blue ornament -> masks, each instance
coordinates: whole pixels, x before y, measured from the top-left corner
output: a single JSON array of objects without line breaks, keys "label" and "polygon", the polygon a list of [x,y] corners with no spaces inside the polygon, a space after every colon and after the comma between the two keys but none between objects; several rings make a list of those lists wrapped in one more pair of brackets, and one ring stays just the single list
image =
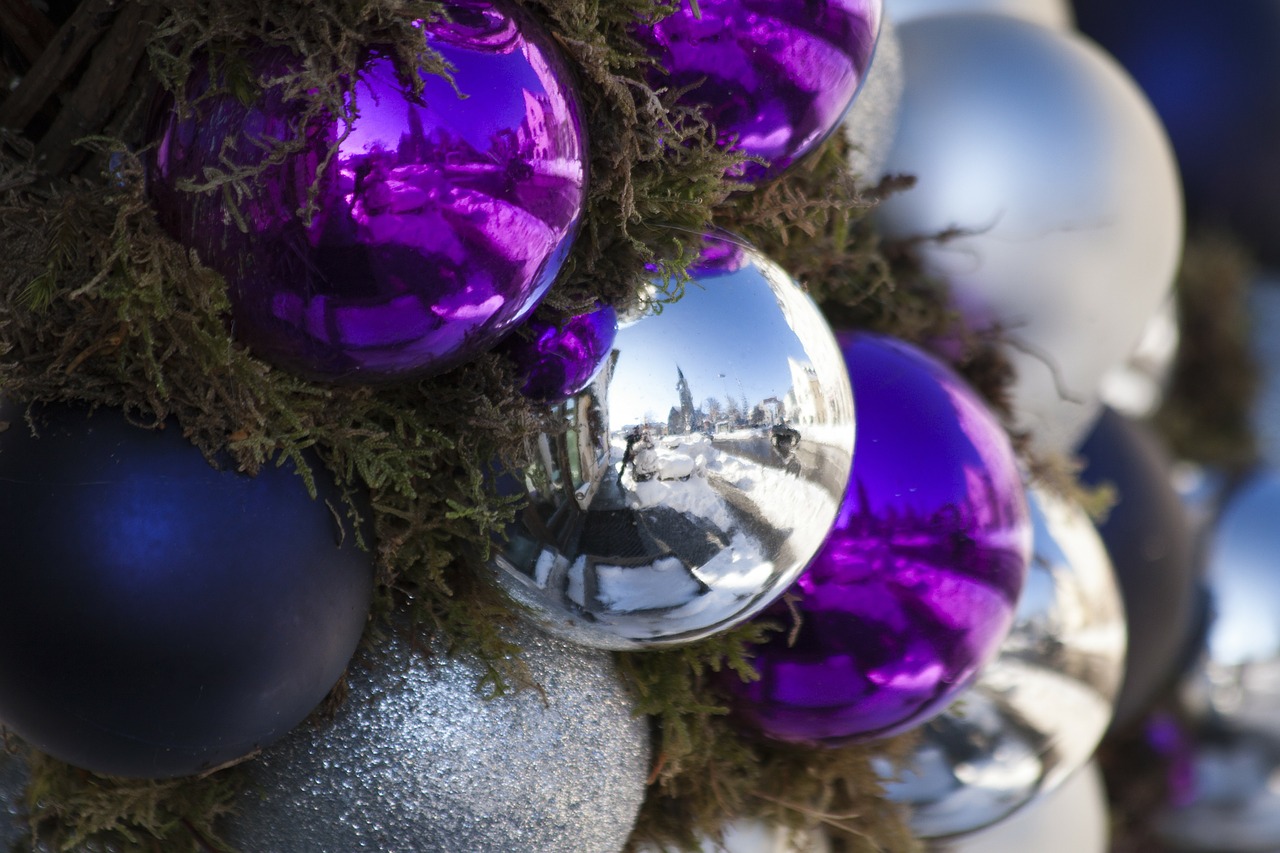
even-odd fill
[{"label": "blue ornament", "polygon": [[342,674],[362,635],[372,594],[372,561],[343,517],[340,491],[322,468],[313,464],[319,496],[313,501],[292,466],[268,467],[255,477],[213,468],[171,422],[162,430],[138,429],[116,412],[50,405],[33,410],[39,435],[33,438],[20,404],[0,401],[0,723],[59,759],[100,773],[131,777],[163,778],[195,773],[237,759],[283,735],[308,715]]}]

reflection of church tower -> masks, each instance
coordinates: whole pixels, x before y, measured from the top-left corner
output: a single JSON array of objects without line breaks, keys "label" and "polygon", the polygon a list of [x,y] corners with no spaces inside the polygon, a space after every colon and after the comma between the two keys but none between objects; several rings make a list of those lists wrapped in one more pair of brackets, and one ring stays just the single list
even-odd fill
[{"label": "reflection of church tower", "polygon": [[676,387],[680,397],[682,428],[681,433],[690,433],[695,420],[695,413],[692,393],[681,368],[677,365],[678,382]]}]

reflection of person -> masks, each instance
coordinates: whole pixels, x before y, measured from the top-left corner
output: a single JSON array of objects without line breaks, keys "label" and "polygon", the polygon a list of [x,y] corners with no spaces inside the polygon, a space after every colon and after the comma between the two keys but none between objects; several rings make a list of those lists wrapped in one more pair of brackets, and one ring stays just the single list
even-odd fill
[{"label": "reflection of person", "polygon": [[640,428],[637,424],[626,437],[626,446],[619,474],[625,473],[626,466],[634,460],[634,449],[636,444],[642,441],[643,436]]},{"label": "reflection of person", "polygon": [[800,433],[784,421],[773,426],[771,432],[771,443],[774,450],[784,460],[789,460],[800,440]]}]

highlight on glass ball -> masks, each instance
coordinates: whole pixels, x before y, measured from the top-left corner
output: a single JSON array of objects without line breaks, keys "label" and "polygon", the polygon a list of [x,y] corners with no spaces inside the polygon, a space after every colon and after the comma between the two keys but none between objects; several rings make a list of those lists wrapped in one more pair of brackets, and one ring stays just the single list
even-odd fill
[{"label": "highlight on glass ball", "polygon": [[373,557],[357,546],[353,528],[340,516],[343,494],[318,462],[311,465],[318,497],[313,499],[293,466],[267,466],[255,477],[213,468],[173,422],[159,431],[135,427],[118,411],[51,404],[32,410],[38,437],[24,424],[25,406],[0,398],[0,487],[0,670],[0,724],[50,755],[93,772],[139,778],[176,777],[210,770],[265,746],[303,721],[341,677],[363,633],[373,590]]},{"label": "highlight on glass ball", "polygon": [[1124,670],[1126,631],[1123,603],[1106,549],[1090,519],[1079,506],[1042,489],[1031,488],[1027,493],[1034,527],[1033,556],[1012,629],[995,660],[986,666],[958,703],[922,727],[914,754],[895,780],[895,770],[880,763],[887,795],[894,801],[909,806],[912,831],[921,839],[963,835],[998,823],[1028,803],[1046,797],[1089,762],[1108,727]]},{"label": "highlight on glass ball", "polygon": [[526,469],[505,474],[500,487],[528,499],[491,566],[503,587],[549,631],[592,647],[631,649],[696,640],[743,621],[783,594],[818,549],[836,515],[849,475],[854,438],[854,411],[848,375],[832,332],[814,304],[780,268],[753,250],[718,236],[710,239],[679,300],[623,322],[606,365],[588,388],[559,407],[559,428],[539,436]]},{"label": "highlight on glass ball", "polygon": [[[296,124],[306,105],[273,86],[249,105],[228,94],[207,97],[184,115],[169,101],[157,110],[149,189],[161,225],[228,280],[234,333],[257,356],[315,381],[384,382],[440,373],[491,348],[530,314],[555,280],[576,235],[586,191],[586,147],[581,110],[567,67],[541,25],[508,0],[461,0],[450,4],[449,17],[422,24],[427,44],[453,66],[452,81],[421,70],[422,96],[416,96],[386,50],[369,49],[354,83],[349,116],[324,114],[308,122],[300,149],[266,170],[254,194],[238,204],[243,230],[220,193],[188,191],[206,180],[206,170],[257,166],[274,146],[298,144]],[[300,64],[300,56],[265,48],[252,57],[251,72],[267,82]],[[194,73],[185,95],[191,101],[206,95],[222,73],[206,67]],[[315,214],[307,222],[299,215],[314,193]]]},{"label": "highlight on glass ball", "polygon": [[715,128],[717,144],[761,159],[744,162],[730,177],[753,183],[775,177],[819,146],[838,125],[859,91],[874,52],[881,22],[882,0],[698,0],[697,4],[682,0],[674,13],[653,24],[635,27],[635,34],[659,64],[646,73],[652,88],[688,89],[680,98],[685,106],[704,108],[703,114]]},{"label": "highlight on glass ball", "polygon": [[729,671],[720,680],[736,720],[746,730],[784,742],[834,746],[892,735],[925,723],[952,703],[996,654],[1009,631],[1028,568],[1033,536],[1021,476],[1007,433],[977,394],[944,364],[907,343],[868,333],[843,334],[839,338],[857,398],[859,412],[854,464],[846,496],[830,535],[794,586],[792,600],[775,603],[760,616],[789,626],[752,651],[760,679],[748,684]]},{"label": "highlight on glass ball", "polygon": [[507,338],[498,348],[516,365],[522,379],[521,392],[530,399],[546,402],[561,402],[584,390],[609,357],[617,331],[617,312],[610,306],[598,302],[591,309],[569,317],[558,324],[535,318],[528,321],[523,328]]}]

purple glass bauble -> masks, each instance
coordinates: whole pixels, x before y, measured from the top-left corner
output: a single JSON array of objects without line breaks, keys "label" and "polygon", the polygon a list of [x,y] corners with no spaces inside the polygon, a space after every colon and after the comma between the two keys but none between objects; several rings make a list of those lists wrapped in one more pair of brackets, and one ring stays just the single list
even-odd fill
[{"label": "purple glass bauble", "polygon": [[529,320],[524,331],[513,334],[502,343],[501,349],[517,366],[523,379],[522,393],[531,399],[551,403],[564,401],[585,389],[608,357],[617,333],[617,313],[610,305],[597,304],[593,309],[570,317],[560,325],[540,320]]},{"label": "purple glass bauble", "polygon": [[[270,144],[292,140],[291,126],[306,105],[271,87],[249,105],[228,94],[208,98],[184,118],[168,103],[157,112],[150,190],[161,224],[229,281],[235,336],[268,361],[316,380],[375,382],[439,373],[483,352],[527,318],[551,285],[573,243],[585,198],[586,164],[582,114],[567,71],[550,38],[528,14],[506,0],[464,0],[449,4],[450,20],[423,24],[428,44],[453,66],[453,83],[422,71],[423,94],[416,98],[385,51],[371,48],[357,75],[351,121],[327,114],[307,124],[305,148],[266,172],[263,190],[237,204],[247,230],[238,228],[220,193],[186,193],[183,182],[203,182],[206,170],[259,163]],[[265,81],[302,61],[291,54],[264,49],[251,57],[251,71]],[[210,72],[196,72],[185,94],[192,100],[209,90]],[[314,185],[316,213],[308,225],[298,215]]]},{"label": "purple glass bauble", "polygon": [[717,130],[717,143],[763,159],[768,165],[749,161],[731,176],[751,183],[774,177],[815,148],[838,126],[862,83],[874,52],[882,15],[882,0],[697,0],[697,11],[685,0],[674,14],[652,25],[636,27],[635,34],[661,66],[648,72],[648,83],[655,88],[689,89],[680,100],[690,106],[705,106],[705,115]]},{"label": "purple glass bauble", "polygon": [[[793,639],[784,631],[757,649],[755,662],[762,680],[745,685],[734,676],[723,680],[738,719],[768,737],[791,742],[836,745],[895,734],[919,725],[946,708],[995,654],[1009,630],[1029,564],[1032,532],[1022,480],[1007,434],[974,392],[951,369],[907,344],[869,333],[839,335],[854,389],[859,418],[850,484],[829,538],[792,589],[800,623]],[[790,626],[794,621],[786,604],[775,604],[760,617]]]}]

